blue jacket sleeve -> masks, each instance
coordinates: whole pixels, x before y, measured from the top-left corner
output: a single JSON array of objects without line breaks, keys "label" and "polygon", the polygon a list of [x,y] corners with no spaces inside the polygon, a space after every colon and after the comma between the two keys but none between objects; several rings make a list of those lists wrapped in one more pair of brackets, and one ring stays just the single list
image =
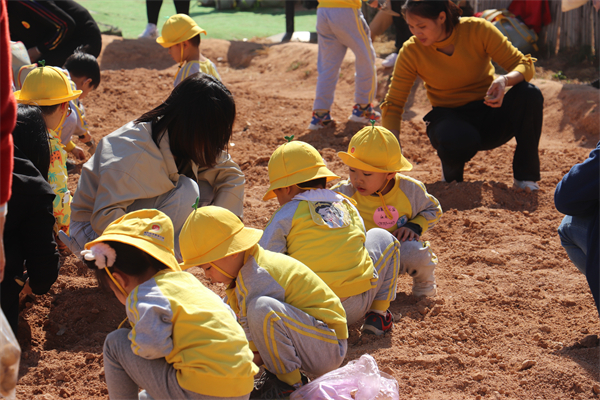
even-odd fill
[{"label": "blue jacket sleeve", "polygon": [[585,161],[572,167],[570,171],[566,174],[556,187],[554,199],[557,210],[563,214],[576,216],[579,215],[587,215],[598,211],[600,184],[600,141]]}]

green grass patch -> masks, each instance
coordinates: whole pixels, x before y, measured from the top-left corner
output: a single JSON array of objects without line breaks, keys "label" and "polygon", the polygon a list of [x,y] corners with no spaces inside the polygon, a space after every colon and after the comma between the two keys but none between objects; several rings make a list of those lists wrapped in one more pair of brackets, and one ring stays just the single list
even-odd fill
[{"label": "green grass patch", "polygon": [[[203,7],[192,1],[190,7],[190,15],[200,26],[207,31],[207,38],[216,38],[228,40],[240,40],[244,38],[266,37],[285,32],[285,8],[264,8],[258,7],[247,11],[235,10],[217,10],[212,7]],[[123,37],[131,39],[136,38],[145,28],[147,21],[145,0],[76,0],[88,9],[97,22],[118,27],[123,32]],[[315,31],[316,21],[316,10],[297,11],[294,20],[296,31]],[[172,1],[164,1],[160,12],[158,25],[159,31],[168,17],[176,13]]]}]

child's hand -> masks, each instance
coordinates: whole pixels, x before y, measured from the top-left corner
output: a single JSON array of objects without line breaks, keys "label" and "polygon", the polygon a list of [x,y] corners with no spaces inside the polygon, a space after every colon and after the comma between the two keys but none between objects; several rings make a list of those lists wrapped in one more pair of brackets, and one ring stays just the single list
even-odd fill
[{"label": "child's hand", "polygon": [[77,147],[73,148],[71,152],[76,158],[80,160],[84,160],[85,158],[85,154],[83,150],[80,147],[76,146]]},{"label": "child's hand", "polygon": [[399,241],[414,240],[419,240],[420,236],[410,229],[405,227],[402,227],[393,232],[393,234]]}]

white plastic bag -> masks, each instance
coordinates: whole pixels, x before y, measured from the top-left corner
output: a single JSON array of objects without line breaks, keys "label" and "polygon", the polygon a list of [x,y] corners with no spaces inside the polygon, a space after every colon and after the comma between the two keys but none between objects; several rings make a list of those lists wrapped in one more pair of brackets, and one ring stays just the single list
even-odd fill
[{"label": "white plastic bag", "polygon": [[369,354],[365,354],[357,360],[351,361],[346,365],[324,375],[295,391],[290,395],[290,400],[399,400],[399,387],[397,381],[389,375],[379,371],[376,361]]},{"label": "white plastic bag", "polygon": [[0,308],[0,394],[0,398],[11,400],[16,399],[16,385],[17,381],[21,351],[20,347],[4,314]]}]

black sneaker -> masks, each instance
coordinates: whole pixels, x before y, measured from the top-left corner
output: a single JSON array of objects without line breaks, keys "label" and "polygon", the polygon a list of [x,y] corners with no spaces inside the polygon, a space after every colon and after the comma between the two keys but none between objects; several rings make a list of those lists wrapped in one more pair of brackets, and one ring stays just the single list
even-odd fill
[{"label": "black sneaker", "polygon": [[374,334],[378,336],[383,335],[388,332],[392,329],[394,320],[392,313],[387,309],[385,316],[375,312],[369,312],[366,314],[365,321],[362,327],[361,326],[361,331],[366,334]]},{"label": "black sneaker", "polygon": [[[250,399],[287,399],[297,388],[286,383],[278,379],[276,375],[266,370],[264,370],[263,374],[255,381],[253,390],[250,395]],[[309,380],[305,375],[301,373],[302,385],[308,384]]]}]

